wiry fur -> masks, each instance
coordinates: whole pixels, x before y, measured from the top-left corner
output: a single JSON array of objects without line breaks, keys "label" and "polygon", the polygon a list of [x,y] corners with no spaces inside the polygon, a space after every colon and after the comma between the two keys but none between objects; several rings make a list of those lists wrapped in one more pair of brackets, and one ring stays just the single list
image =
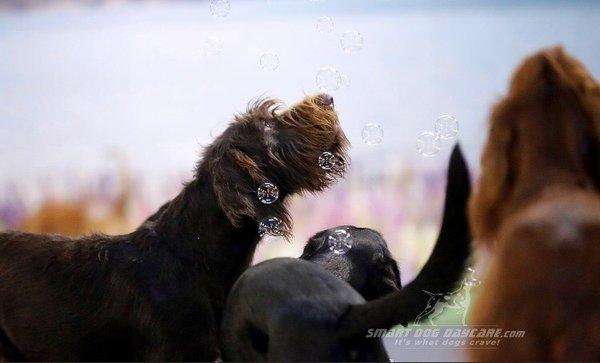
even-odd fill
[{"label": "wiry fur", "polygon": [[597,270],[600,263],[600,134],[600,88],[581,63],[557,47],[542,51],[526,59],[513,76],[508,95],[493,109],[488,140],[481,160],[482,172],[478,190],[470,203],[470,216],[475,239],[484,247],[493,250],[492,260],[473,314],[473,324],[478,325],[493,325],[506,330],[525,330],[525,338],[503,340],[499,349],[473,350],[473,358],[478,361],[513,361],[598,360],[600,349],[600,311],[597,306],[600,289]]},{"label": "wiry fur", "polygon": [[[26,359],[40,361],[141,360],[212,361],[220,357],[217,333],[226,296],[236,279],[249,266],[259,238],[257,231],[259,223],[265,216],[276,216],[289,224],[285,201],[290,194],[323,190],[332,181],[316,163],[322,151],[330,151],[344,157],[348,141],[339,127],[337,116],[331,107],[316,107],[326,96],[305,97],[299,104],[275,114],[267,111],[274,101],[261,101],[243,115],[238,116],[230,125],[205,151],[192,181],[186,184],[179,195],[164,205],[132,234],[117,236],[98,235],[74,239],[64,237],[13,232],[0,233],[0,359]],[[270,205],[262,204],[255,195],[258,185],[267,180],[280,187],[280,200]]]}]

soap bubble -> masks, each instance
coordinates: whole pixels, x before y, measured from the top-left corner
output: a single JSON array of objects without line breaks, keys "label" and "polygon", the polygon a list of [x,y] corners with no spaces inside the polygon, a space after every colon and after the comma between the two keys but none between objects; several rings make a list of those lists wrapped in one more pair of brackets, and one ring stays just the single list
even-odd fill
[{"label": "soap bubble", "polygon": [[418,136],[416,144],[417,146],[417,150],[422,156],[429,157],[436,155],[440,150],[440,141],[439,136],[432,132],[424,132]]},{"label": "soap bubble", "polygon": [[216,55],[220,54],[221,51],[223,46],[221,40],[218,38],[213,36],[209,36],[204,42],[203,47],[203,51],[205,54],[209,56]]},{"label": "soap bubble", "polygon": [[438,118],[435,122],[435,133],[442,139],[453,139],[457,137],[459,131],[458,122],[455,116],[448,115],[443,115]]},{"label": "soap bubble", "polygon": [[350,85],[350,79],[347,74],[341,73],[340,76],[340,88],[348,88]]},{"label": "soap bubble", "polygon": [[260,222],[258,230],[259,236],[262,237],[266,235],[275,236],[282,236],[284,233],[284,224],[279,218],[270,216],[266,218]]},{"label": "soap bubble", "polygon": [[231,9],[230,1],[228,0],[210,0],[210,11],[213,16],[218,17],[226,17],[229,13]]},{"label": "soap bubble", "polygon": [[383,140],[384,134],[382,126],[376,123],[367,123],[363,128],[361,133],[363,142],[368,145],[372,146],[381,144]]},{"label": "soap bubble", "polygon": [[334,27],[334,23],[332,18],[327,16],[322,16],[317,19],[316,27],[318,32],[322,34],[328,33],[332,32]]},{"label": "soap bubble", "polygon": [[342,77],[339,71],[334,68],[330,67],[324,67],[319,70],[316,77],[316,82],[317,86],[320,90],[324,92],[333,91],[340,89],[342,82]]},{"label": "soap bubble", "polygon": [[352,248],[353,244],[353,238],[347,230],[343,229],[337,229],[330,234],[328,238],[328,242],[329,250],[336,254],[344,254]]},{"label": "soap bubble", "polygon": [[318,161],[318,165],[324,170],[329,170],[333,169],[337,159],[335,155],[330,152],[326,152],[328,151],[322,153],[319,157]]},{"label": "soap bubble", "polygon": [[364,42],[362,35],[359,32],[352,30],[343,33],[340,40],[341,47],[344,52],[350,54],[358,51],[362,49]]},{"label": "soap bubble", "polygon": [[262,69],[269,70],[275,70],[279,67],[280,61],[278,55],[274,53],[270,52],[266,52],[261,55],[259,62]]},{"label": "soap bubble", "polygon": [[266,182],[259,186],[257,193],[259,199],[262,203],[267,204],[271,204],[278,200],[279,196],[279,192],[278,187],[273,184],[269,182]]},{"label": "soap bubble", "polygon": [[467,275],[465,279],[464,285],[470,287],[476,287],[480,285],[481,281],[475,277],[475,271],[473,268],[469,267],[467,269]]}]

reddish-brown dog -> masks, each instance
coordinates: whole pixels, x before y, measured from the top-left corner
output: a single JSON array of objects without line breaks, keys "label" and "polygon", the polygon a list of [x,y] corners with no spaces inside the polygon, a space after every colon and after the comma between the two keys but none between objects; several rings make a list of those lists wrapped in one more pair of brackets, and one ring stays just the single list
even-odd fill
[{"label": "reddish-brown dog", "polygon": [[502,339],[499,349],[473,350],[472,357],[479,361],[511,361],[600,360],[600,281],[598,271],[600,261],[600,88],[581,63],[557,47],[539,52],[525,60],[513,76],[508,96],[495,107],[491,116],[491,128],[482,159],[482,173],[478,190],[470,202],[470,217],[475,239],[483,246],[493,250],[492,259],[473,316],[473,325],[494,325],[505,330],[525,330],[525,338]]}]

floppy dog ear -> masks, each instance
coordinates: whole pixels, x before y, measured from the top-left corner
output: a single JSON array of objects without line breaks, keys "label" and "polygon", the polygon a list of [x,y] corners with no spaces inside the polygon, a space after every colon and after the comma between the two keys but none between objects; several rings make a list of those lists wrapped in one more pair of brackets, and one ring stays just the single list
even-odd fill
[{"label": "floppy dog ear", "polygon": [[546,51],[545,56],[548,66],[556,78],[565,89],[572,91],[580,107],[586,121],[582,128],[582,139],[576,152],[580,155],[586,174],[591,178],[596,188],[600,190],[600,86],[594,79],[581,62],[564,52],[562,48],[558,47]]},{"label": "floppy dog ear", "polygon": [[257,213],[256,200],[253,198],[255,191],[249,188],[249,185],[254,185],[261,182],[264,178],[257,163],[247,155],[236,149],[231,149],[224,153],[212,167],[213,183],[213,190],[218,204],[232,225],[236,227],[240,226],[243,218],[248,218],[257,219]]},{"label": "floppy dog ear", "polygon": [[500,103],[492,112],[489,135],[481,159],[481,174],[477,189],[469,203],[470,220],[474,237],[477,240],[490,242],[497,231],[501,218],[503,204],[509,192],[512,181],[510,151],[514,136],[514,132],[504,105]]}]

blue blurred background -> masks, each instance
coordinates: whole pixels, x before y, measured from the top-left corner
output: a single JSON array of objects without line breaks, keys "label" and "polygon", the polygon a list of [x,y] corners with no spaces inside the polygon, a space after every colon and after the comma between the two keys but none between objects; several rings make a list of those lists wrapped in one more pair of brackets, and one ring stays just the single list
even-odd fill
[{"label": "blue blurred background", "polygon": [[[410,280],[429,254],[439,226],[447,159],[453,142],[444,142],[440,153],[428,159],[418,153],[414,144],[419,133],[433,130],[434,121],[441,114],[456,115],[460,126],[459,139],[475,177],[481,148],[486,138],[486,119],[490,106],[504,93],[512,70],[528,54],[546,46],[561,44],[587,65],[594,75],[600,74],[600,3],[596,1],[506,1],[349,0],[295,1],[267,0],[231,1],[230,13],[224,17],[211,16],[208,1],[133,1],[1,0],[0,9],[0,228],[46,231],[53,228],[74,235],[96,231],[123,233],[131,230],[163,202],[174,195],[188,178],[203,146],[209,144],[236,112],[242,112],[250,99],[262,95],[274,96],[292,104],[306,94],[318,92],[315,80],[318,69],[329,65],[348,75],[351,85],[333,93],[343,128],[352,142],[352,163],[348,177],[323,194],[294,199],[291,204],[295,237],[291,243],[271,238],[261,243],[256,260],[279,256],[297,256],[310,234],[335,225],[354,224],[382,231],[401,267],[404,281]],[[392,348],[394,359],[462,359],[458,351],[411,352]],[[365,47],[349,55],[340,48],[340,35],[349,29],[362,33]],[[361,130],[366,123],[382,124],[385,136],[382,145],[368,146],[361,139]],[[276,53],[281,63],[276,70],[264,70],[258,64],[264,52]],[[333,32],[322,34],[315,29],[318,17],[333,17]],[[212,37],[221,41],[222,49],[219,55],[205,54],[204,41]]]}]

